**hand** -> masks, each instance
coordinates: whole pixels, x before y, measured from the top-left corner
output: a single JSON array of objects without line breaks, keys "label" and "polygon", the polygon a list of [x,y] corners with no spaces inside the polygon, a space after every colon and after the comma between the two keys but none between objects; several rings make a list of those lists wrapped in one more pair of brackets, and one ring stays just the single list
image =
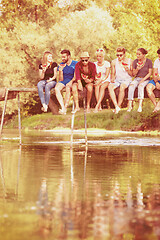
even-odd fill
[{"label": "hand", "polygon": [[78,90],[83,91],[83,87],[81,81],[78,81]]},{"label": "hand", "polygon": [[160,89],[160,83],[158,82],[156,82],[156,87],[159,91]]},{"label": "hand", "polygon": [[139,85],[145,81],[144,79],[141,79],[139,83]]},{"label": "hand", "polygon": [[113,83],[115,82],[115,79],[111,78],[113,79],[110,79],[110,82]]},{"label": "hand", "polygon": [[87,79],[89,78],[85,79],[86,84],[87,83],[91,83],[92,81],[92,79]]},{"label": "hand", "polygon": [[52,78],[48,78],[50,79],[46,80],[47,84],[48,83],[52,81],[54,80]]},{"label": "hand", "polygon": [[48,66],[49,65],[46,64],[42,65],[42,69],[44,73],[48,67]]},{"label": "hand", "polygon": [[101,83],[102,79],[96,79],[94,86],[95,85],[99,85]]},{"label": "hand", "polygon": [[72,81],[70,81],[70,82],[66,84],[66,88],[67,87],[71,88],[72,86]]},{"label": "hand", "polygon": [[130,70],[128,66],[127,66],[123,68],[126,69],[124,70],[128,72]]},{"label": "hand", "polygon": [[63,71],[64,67],[67,65],[65,64],[59,64],[59,71]]}]

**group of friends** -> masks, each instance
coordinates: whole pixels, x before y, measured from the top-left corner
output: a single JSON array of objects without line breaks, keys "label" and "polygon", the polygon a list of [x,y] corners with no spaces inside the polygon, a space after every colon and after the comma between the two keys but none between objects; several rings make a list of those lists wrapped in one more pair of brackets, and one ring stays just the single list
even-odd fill
[{"label": "group of friends", "polygon": [[[70,51],[65,49],[61,51],[61,57],[62,61],[59,65],[53,61],[53,56],[51,52],[45,52],[42,59],[42,62],[39,66],[39,74],[40,80],[37,85],[38,91],[42,106],[42,111],[47,112],[50,98],[50,89],[55,88],[56,97],[61,107],[59,111],[60,114],[66,114],[72,92],[75,105],[75,109],[71,112],[75,113],[80,110],[79,103],[79,91],[83,91],[86,87],[87,95],[86,111],[90,113],[90,105],[93,91],[95,88],[96,105],[94,111],[95,113],[102,110],[102,101],[104,97],[106,88],[108,88],[109,94],[115,107],[114,112],[116,114],[121,110],[121,106],[125,96],[125,91],[128,87],[128,107],[127,111],[130,112],[133,107],[134,93],[136,88],[138,88],[138,100],[139,104],[137,112],[142,112],[142,105],[144,97],[144,88],[146,87],[148,96],[154,105],[154,112],[160,111],[160,101],[157,102],[154,93],[154,89],[160,90],[160,49],[157,50],[158,57],[155,61],[153,67],[150,59],[146,58],[147,50],[143,48],[139,48],[137,51],[137,58],[133,61],[129,58],[126,57],[126,51],[124,47],[118,47],[116,51],[116,58],[111,63],[105,60],[105,51],[101,48],[96,51],[97,62],[90,62],[90,57],[88,52],[82,52],[80,56],[80,61],[72,60]],[[117,98],[114,90],[119,87],[119,94]],[[66,89],[65,99],[63,99],[62,89]],[[56,80],[59,72],[59,81]],[[150,79],[151,75],[154,76],[152,80]]]}]

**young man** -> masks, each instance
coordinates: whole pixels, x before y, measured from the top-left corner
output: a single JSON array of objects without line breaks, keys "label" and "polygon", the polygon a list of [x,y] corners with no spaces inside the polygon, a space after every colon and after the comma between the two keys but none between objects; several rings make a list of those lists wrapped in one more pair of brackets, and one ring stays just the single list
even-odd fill
[{"label": "young man", "polygon": [[[67,108],[69,101],[71,93],[72,79],[73,81],[74,76],[75,66],[77,62],[71,59],[71,54],[69,50],[64,49],[64,50],[61,51],[62,62],[60,64],[58,69],[59,71],[59,81],[56,86],[55,89],[57,100],[58,100],[61,107],[61,108],[59,111],[60,114],[66,114]],[[64,103],[62,94],[61,91],[65,88],[66,88],[65,103]]]},{"label": "young man", "polygon": [[160,90],[160,49],[157,50],[158,57],[155,61],[154,63],[153,70],[153,80],[150,80],[146,88],[148,95],[155,107],[153,112],[156,112],[160,110],[160,100],[157,104],[156,100],[155,95],[153,91],[155,90],[153,89],[157,89]]},{"label": "young man", "polygon": [[[132,60],[128,58],[125,57],[125,52],[126,52],[125,48],[121,47],[117,48],[117,58],[112,61],[111,66],[111,81],[108,87],[109,93],[115,107],[115,109],[114,111],[116,115],[120,110],[121,105],[123,101],[125,94],[125,89],[128,88],[129,85],[132,80]],[[115,91],[114,91],[117,87],[121,87],[120,88],[118,99],[118,103],[117,101],[115,93]]]},{"label": "young man", "polygon": [[75,108],[74,112],[79,111],[80,107],[79,109],[78,92],[78,90],[83,91],[83,87],[87,89],[87,113],[91,112],[90,111],[90,104],[92,96],[93,90],[93,83],[95,79],[96,75],[96,67],[94,63],[89,61],[90,56],[89,56],[88,52],[83,52],[80,57],[81,60],[76,64],[75,71],[75,77],[76,81],[73,85],[72,89],[75,103]]}]

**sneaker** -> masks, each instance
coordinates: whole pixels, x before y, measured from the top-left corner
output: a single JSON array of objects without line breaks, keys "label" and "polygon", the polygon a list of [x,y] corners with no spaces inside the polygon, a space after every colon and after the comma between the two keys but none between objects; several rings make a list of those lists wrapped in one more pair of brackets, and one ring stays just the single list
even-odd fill
[{"label": "sneaker", "polygon": [[119,114],[118,113],[121,109],[118,105],[115,109],[115,114]]},{"label": "sneaker", "polygon": [[138,112],[142,112],[142,107],[139,107],[137,111]]}]

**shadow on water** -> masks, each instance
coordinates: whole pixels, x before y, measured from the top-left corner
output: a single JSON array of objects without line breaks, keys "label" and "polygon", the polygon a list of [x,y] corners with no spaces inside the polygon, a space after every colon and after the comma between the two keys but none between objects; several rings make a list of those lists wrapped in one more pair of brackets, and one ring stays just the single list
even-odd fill
[{"label": "shadow on water", "polygon": [[76,240],[81,239],[93,239],[97,240],[102,239],[112,240],[127,239],[145,239],[160,239],[160,162],[159,158],[160,152],[159,145],[160,139],[128,137],[103,138],[89,139],[89,143],[88,147],[77,143],[82,140],[77,138],[77,142],[72,149],[68,143],[68,137],[38,136],[26,136],[25,142],[20,148],[14,143],[1,145],[0,154],[0,173],[1,177],[0,186],[0,235],[3,236],[3,240],[11,239],[16,240],[22,239],[23,235],[23,240],[30,239],[36,240],[43,239],[72,239]]}]

